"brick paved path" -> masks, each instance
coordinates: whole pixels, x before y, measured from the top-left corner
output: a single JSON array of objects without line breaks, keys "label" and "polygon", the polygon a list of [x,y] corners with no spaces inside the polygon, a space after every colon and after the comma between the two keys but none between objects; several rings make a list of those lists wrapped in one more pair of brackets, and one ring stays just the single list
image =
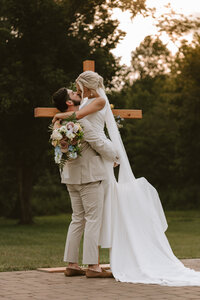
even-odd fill
[{"label": "brick paved path", "polygon": [[[193,300],[198,299],[200,300],[200,287],[167,287],[156,285],[148,285],[124,283],[117,282],[113,279],[88,279],[85,277],[66,277],[61,273],[50,273],[52,274],[36,271],[20,271],[16,272],[4,272],[0,273],[0,300],[22,300],[35,299],[40,300],[53,299],[57,300],[72,299],[80,300],[88,299],[101,300],[99,299],[118,300],[131,299],[136,300],[143,299],[162,300],[167,299],[174,300],[191,299]],[[183,261],[186,266],[191,267],[197,270],[200,270],[200,259],[193,260],[185,260]]]}]

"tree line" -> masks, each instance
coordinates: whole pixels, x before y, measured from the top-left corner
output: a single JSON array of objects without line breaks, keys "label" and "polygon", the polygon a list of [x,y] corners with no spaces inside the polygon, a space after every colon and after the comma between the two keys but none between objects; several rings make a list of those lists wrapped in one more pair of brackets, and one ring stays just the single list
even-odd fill
[{"label": "tree line", "polygon": [[[59,183],[59,172],[53,161],[53,154],[49,139],[48,127],[50,120],[33,118],[33,108],[39,106],[51,106],[51,94],[60,87],[69,85],[82,71],[82,62],[86,59],[95,59],[96,69],[105,79],[105,84],[109,89],[109,98],[116,108],[139,108],[143,110],[143,119],[126,121],[121,133],[136,177],[144,176],[159,189],[164,208],[200,208],[199,167],[200,140],[199,135],[200,130],[199,67],[200,56],[199,35],[194,35],[193,43],[183,42],[174,58],[159,37],[147,37],[132,54],[132,65],[129,69],[119,64],[119,60],[111,53],[125,33],[118,29],[119,21],[111,19],[111,9],[118,7],[123,10],[130,10],[133,17],[139,13],[146,15],[151,13],[144,0],[126,1],[105,1],[101,0],[85,1],[76,1],[30,0],[8,1],[0,0],[0,127],[0,171],[1,175],[0,190],[0,216],[19,218],[21,223],[31,223],[35,214],[52,214],[70,210],[69,198],[65,187]],[[199,27],[197,23],[190,23],[190,28],[179,28],[175,34]],[[170,33],[174,20],[169,20],[167,29]],[[123,88],[119,89],[119,82],[123,82]],[[131,74],[137,77],[131,81]]]},{"label": "tree line", "polygon": [[[132,167],[136,177],[144,176],[156,187],[160,193],[162,202],[165,208],[170,209],[200,209],[200,188],[199,184],[200,172],[200,162],[199,158],[200,148],[200,78],[199,74],[200,60],[200,35],[195,35],[191,44],[184,40],[175,57],[169,59],[170,54],[167,48],[159,39],[152,37],[146,37],[139,47],[132,54],[132,63],[134,70],[138,72],[139,76],[132,84],[127,83],[121,92],[114,93],[110,96],[113,102],[116,100],[118,106],[129,108],[142,108],[143,112],[143,119],[135,121],[127,121],[122,131],[122,136],[128,152]],[[167,74],[162,67],[167,65],[168,69]],[[151,52],[151,56],[149,60],[149,52]]]}]

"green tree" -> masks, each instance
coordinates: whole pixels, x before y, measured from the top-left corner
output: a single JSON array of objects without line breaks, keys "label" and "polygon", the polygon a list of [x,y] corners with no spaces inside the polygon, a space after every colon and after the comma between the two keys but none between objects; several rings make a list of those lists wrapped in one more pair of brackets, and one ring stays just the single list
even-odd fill
[{"label": "green tree", "polygon": [[111,80],[120,69],[118,61],[110,52],[124,35],[118,28],[119,21],[111,19],[111,8],[117,7],[129,9],[135,16],[138,12],[143,13],[146,9],[145,0],[127,1],[113,1],[97,0],[89,1],[77,0],[73,1],[35,0],[28,1],[0,0],[0,102],[0,125],[2,130],[0,134],[1,150],[0,160],[2,180],[0,186],[2,207],[9,215],[13,208],[14,215],[19,217],[21,223],[32,223],[31,198],[32,189],[45,168],[49,168],[51,172],[57,172],[56,167],[50,169],[51,160],[48,154],[49,149],[47,144],[48,138],[47,126],[50,120],[34,120],[33,115],[33,107],[49,105],[51,95],[56,89],[73,81],[82,70],[82,61],[86,59],[95,59],[98,71],[104,78],[107,86],[111,85]]},{"label": "green tree", "polygon": [[178,122],[177,156],[177,161],[178,175],[182,184],[195,185],[199,185],[200,169],[199,155],[200,151],[200,76],[199,72],[200,64],[200,35],[195,35],[193,42],[190,44],[183,42],[176,57],[176,63],[173,69],[173,74],[175,78],[174,92],[174,96],[171,103]]},{"label": "green tree", "polygon": [[163,43],[158,37],[146,36],[143,42],[135,49],[137,50],[132,51],[132,57],[131,68],[133,73],[141,78],[144,78],[148,76],[152,77],[164,74],[168,71],[169,71],[169,64],[172,58],[171,57],[171,53]]},{"label": "green tree", "polygon": [[[140,176],[144,176],[152,183],[156,186],[161,193],[161,198],[167,208],[200,208],[200,190],[199,185],[200,167],[199,163],[200,143],[200,92],[199,88],[200,84],[199,70],[200,52],[200,37],[196,34],[192,43],[183,41],[177,55],[168,62],[165,58],[168,52],[163,46],[158,48],[158,53],[154,45],[154,39],[149,38],[142,42],[140,47],[133,52],[133,58],[134,70],[140,75],[132,83],[127,81],[122,91],[113,93],[112,103],[113,103],[120,107],[125,104],[127,108],[139,108],[143,110],[143,120],[136,120],[126,121],[126,125],[122,132],[123,137],[131,164],[136,177]],[[168,64],[168,73],[155,64],[159,57],[162,57],[163,64],[166,60]],[[150,58],[150,53],[154,54]]]},{"label": "green tree", "polygon": [[[143,120],[136,120],[126,121],[126,125],[122,132],[122,134],[132,168],[136,177],[144,176],[155,186],[160,190],[166,190],[173,186],[174,178],[175,145],[176,137],[176,131],[177,125],[170,111],[171,86],[172,84],[169,71],[171,61],[173,61],[170,52],[158,37],[154,38],[148,35],[136,50],[132,52],[132,64],[131,68],[137,78],[132,82],[127,82],[116,98],[118,103],[122,103],[128,108],[142,109],[143,113]],[[111,102],[115,103],[113,98]]]}]

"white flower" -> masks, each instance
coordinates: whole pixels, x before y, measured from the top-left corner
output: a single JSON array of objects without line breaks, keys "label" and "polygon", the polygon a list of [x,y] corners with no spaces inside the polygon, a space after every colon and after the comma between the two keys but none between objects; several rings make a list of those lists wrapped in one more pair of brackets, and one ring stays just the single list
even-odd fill
[{"label": "white flower", "polygon": [[64,125],[59,128],[59,132],[66,133],[67,131],[66,125],[65,127]]},{"label": "white flower", "polygon": [[69,154],[69,157],[73,159],[76,159],[77,157],[77,153],[75,152],[73,152]]},{"label": "white flower", "polygon": [[57,140],[52,140],[52,144],[55,148],[57,146],[58,142]]},{"label": "white flower", "polygon": [[57,130],[59,129],[55,129],[52,134],[51,137],[51,139],[56,140],[61,140],[63,138],[62,134]]},{"label": "white flower", "polygon": [[61,156],[58,155],[58,157],[56,154],[55,158],[55,162],[56,164],[60,164],[61,160]]},{"label": "white flower", "polygon": [[82,131],[83,131],[83,129],[79,123],[78,122],[79,127],[79,130]]},{"label": "white flower", "polygon": [[74,133],[77,133],[78,129],[79,131],[80,126],[81,125],[77,123],[77,124],[74,125],[73,130]]},{"label": "white flower", "polygon": [[75,137],[75,133],[74,135],[71,131],[68,131],[66,134],[67,137],[71,140]]},{"label": "white flower", "polygon": [[60,164],[62,157],[63,153],[61,152],[61,148],[58,146],[56,146],[55,149],[55,155],[54,160],[55,158],[55,163]]}]

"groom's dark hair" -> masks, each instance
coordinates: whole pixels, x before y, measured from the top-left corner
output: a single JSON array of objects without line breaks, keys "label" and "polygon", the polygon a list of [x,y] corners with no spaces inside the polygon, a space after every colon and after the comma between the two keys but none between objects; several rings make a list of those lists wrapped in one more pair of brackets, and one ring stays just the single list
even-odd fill
[{"label": "groom's dark hair", "polygon": [[55,107],[62,112],[66,111],[68,109],[68,105],[67,105],[66,101],[70,100],[71,101],[75,104],[73,105],[78,105],[81,103],[78,101],[70,99],[69,92],[68,94],[67,88],[63,87],[62,87],[53,94],[52,99],[53,102]]},{"label": "groom's dark hair", "polygon": [[61,88],[54,93],[52,97],[53,102],[56,108],[62,112],[66,111],[68,109],[68,105],[66,103],[67,100],[71,100],[70,99],[67,89],[64,87]]}]

